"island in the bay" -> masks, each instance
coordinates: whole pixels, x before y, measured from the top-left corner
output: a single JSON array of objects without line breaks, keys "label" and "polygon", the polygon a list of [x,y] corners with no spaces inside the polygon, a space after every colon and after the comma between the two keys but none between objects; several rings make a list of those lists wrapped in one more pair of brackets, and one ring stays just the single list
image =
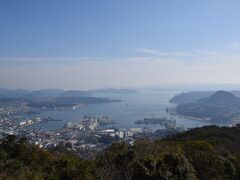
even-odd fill
[{"label": "island in the bay", "polygon": [[[55,89],[36,90],[32,91],[19,89],[16,90],[0,89],[0,107],[21,107],[26,109],[29,108],[53,109],[57,110],[70,109],[74,109],[83,107],[89,104],[95,104],[106,103],[119,102],[119,99],[114,99],[97,96],[98,93],[109,92],[110,90],[108,89],[82,91],[78,90],[67,90],[67,91]],[[120,90],[112,89],[111,88],[111,92],[117,92],[121,91],[125,93],[132,93],[136,91],[124,89]]]}]

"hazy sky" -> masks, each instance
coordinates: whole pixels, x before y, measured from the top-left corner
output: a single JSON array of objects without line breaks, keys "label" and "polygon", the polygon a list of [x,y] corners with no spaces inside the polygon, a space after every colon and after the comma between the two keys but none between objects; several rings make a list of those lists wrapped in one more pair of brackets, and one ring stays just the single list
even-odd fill
[{"label": "hazy sky", "polygon": [[132,87],[168,84],[215,83],[233,83],[240,84],[240,0],[234,0],[111,0],[0,0],[0,87],[9,88],[51,88],[84,89],[112,87]]}]

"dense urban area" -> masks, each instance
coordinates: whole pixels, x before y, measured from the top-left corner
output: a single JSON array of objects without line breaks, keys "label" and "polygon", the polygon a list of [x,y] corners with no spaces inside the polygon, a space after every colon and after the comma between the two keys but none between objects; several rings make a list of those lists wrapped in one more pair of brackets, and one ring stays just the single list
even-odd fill
[{"label": "dense urban area", "polygon": [[[31,99],[25,97],[5,98],[1,98],[0,117],[0,138],[4,138],[10,135],[15,135],[19,138],[25,138],[30,143],[45,149],[52,149],[58,147],[66,147],[67,149],[75,151],[81,158],[88,159],[93,159],[96,155],[100,153],[114,142],[126,142],[132,146],[137,139],[148,138],[153,139],[162,138],[185,130],[182,128],[176,127],[176,123],[173,119],[171,120],[164,117],[163,118],[155,117],[147,118],[145,117],[141,120],[136,120],[134,124],[160,124],[163,128],[155,130],[151,128],[137,128],[135,127],[119,129],[114,126],[116,122],[106,115],[98,117],[86,115],[73,122],[69,121],[62,128],[54,130],[48,130],[39,128],[38,125],[42,123],[47,123],[53,121],[61,121],[61,119],[55,119],[50,117],[46,117],[42,115],[44,111],[49,110],[56,111],[69,110],[73,111],[82,108],[90,103],[115,103],[121,100],[111,100],[104,98],[100,98],[83,96],[83,92],[69,91],[71,92],[64,92],[64,96],[59,97],[59,92],[57,95],[53,95],[53,90],[50,91],[52,94],[49,94],[49,90],[46,96],[46,92],[38,92],[36,96],[31,95]],[[72,97],[77,95],[82,97]],[[58,102],[61,97],[61,103]]]},{"label": "dense urban area", "polygon": [[[28,119],[20,121],[17,117],[19,110],[21,113],[25,112],[29,113],[28,108],[26,107],[17,108],[5,107],[0,110],[1,115],[0,126],[1,138],[7,137],[9,135],[15,135],[20,138],[26,138],[29,143],[36,145],[42,148],[50,149],[59,146],[66,147],[77,152],[80,156],[87,159],[92,158],[99,152],[100,152],[114,142],[126,141],[129,144],[133,144],[135,140],[147,137],[153,139],[164,137],[184,130],[180,128],[176,128],[175,122],[162,118],[156,118],[152,119],[153,122],[146,121],[146,123],[157,123],[153,121],[160,121],[166,128],[160,130],[154,131],[148,128],[139,128],[119,129],[113,126],[115,122],[108,117],[109,116],[104,116],[100,118],[96,117],[89,116],[85,116],[77,122],[69,122],[65,124],[63,128],[56,130],[52,131],[48,131],[36,128],[38,123],[46,123],[49,121],[59,121],[49,117],[45,118],[40,117],[32,119]],[[105,127],[108,125],[112,125],[112,127]]]}]

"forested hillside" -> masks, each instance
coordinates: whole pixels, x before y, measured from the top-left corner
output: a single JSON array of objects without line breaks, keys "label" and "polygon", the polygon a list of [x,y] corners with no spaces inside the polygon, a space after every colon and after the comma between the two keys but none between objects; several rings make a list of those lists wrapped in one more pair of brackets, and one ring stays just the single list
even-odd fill
[{"label": "forested hillside", "polygon": [[106,150],[94,160],[90,161],[82,160],[70,152],[48,151],[29,144],[24,140],[16,140],[14,136],[10,136],[6,139],[2,140],[0,146],[0,179],[93,179],[112,179],[116,180],[127,179],[191,179],[240,179],[240,126],[230,128],[228,127],[208,126],[194,129],[163,140],[151,141],[146,139],[137,141],[133,147],[124,143],[118,143],[114,144]]}]

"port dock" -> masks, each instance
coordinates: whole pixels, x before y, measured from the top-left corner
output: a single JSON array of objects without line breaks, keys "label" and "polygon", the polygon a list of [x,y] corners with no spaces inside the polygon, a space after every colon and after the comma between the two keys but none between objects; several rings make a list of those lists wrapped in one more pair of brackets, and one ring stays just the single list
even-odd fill
[{"label": "port dock", "polygon": [[160,124],[160,125],[165,127],[167,129],[171,128],[172,129],[176,129],[176,121],[174,120],[170,120],[165,117],[159,118],[152,117],[148,118],[144,118],[143,120],[137,120],[136,119],[135,124]]}]

